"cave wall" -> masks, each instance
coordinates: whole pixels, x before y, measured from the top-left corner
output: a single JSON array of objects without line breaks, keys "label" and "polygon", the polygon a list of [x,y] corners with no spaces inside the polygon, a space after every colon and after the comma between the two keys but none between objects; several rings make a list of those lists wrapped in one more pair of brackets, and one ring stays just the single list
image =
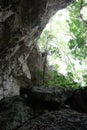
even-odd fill
[{"label": "cave wall", "polygon": [[37,71],[41,71],[43,70],[43,66],[42,57],[38,47],[36,43],[43,29],[51,16],[53,16],[58,10],[64,8],[74,0],[0,0],[0,99],[4,96],[8,96],[20,94],[19,93],[20,86],[21,87],[31,86],[31,82],[32,78],[36,80],[38,80],[38,78],[35,79],[35,72]]}]

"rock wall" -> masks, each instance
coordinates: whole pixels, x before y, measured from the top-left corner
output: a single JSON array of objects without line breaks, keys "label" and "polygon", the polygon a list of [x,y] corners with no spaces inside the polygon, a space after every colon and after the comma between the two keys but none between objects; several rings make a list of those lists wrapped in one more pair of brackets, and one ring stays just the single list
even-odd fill
[{"label": "rock wall", "polygon": [[42,57],[38,47],[36,43],[43,29],[51,16],[53,16],[58,10],[63,8],[70,4],[72,0],[0,0],[0,99],[4,96],[8,96],[15,95],[19,94],[19,88],[22,87],[31,86],[31,82],[32,78],[36,80],[35,81],[34,84],[39,79],[37,78],[35,79],[36,72],[38,71],[42,71],[43,70]]}]

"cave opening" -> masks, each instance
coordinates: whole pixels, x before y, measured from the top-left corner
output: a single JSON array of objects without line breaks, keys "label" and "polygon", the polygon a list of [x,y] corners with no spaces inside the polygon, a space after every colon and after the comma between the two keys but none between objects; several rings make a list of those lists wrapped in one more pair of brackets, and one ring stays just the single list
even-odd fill
[{"label": "cave opening", "polygon": [[[86,20],[87,5],[86,7],[87,2],[85,0],[82,4],[79,0],[73,3],[65,8],[60,10],[52,17],[50,19],[48,23],[45,27],[40,36],[40,38],[38,41],[38,45],[43,57],[47,58],[47,60],[44,64],[47,62],[49,70],[50,70],[52,76],[48,82],[47,78],[49,78],[45,76],[45,81],[46,81],[45,85],[50,86],[60,86],[76,88],[83,87],[87,85],[87,72],[86,74],[87,66],[87,60],[86,56],[87,42],[86,35],[87,31],[86,23],[87,18]],[[78,10],[77,8],[78,6]]]}]

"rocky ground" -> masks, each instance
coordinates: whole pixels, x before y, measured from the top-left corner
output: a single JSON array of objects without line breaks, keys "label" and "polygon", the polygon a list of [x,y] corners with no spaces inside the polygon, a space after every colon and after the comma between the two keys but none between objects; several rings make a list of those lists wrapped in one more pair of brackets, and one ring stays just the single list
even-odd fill
[{"label": "rocky ground", "polygon": [[65,89],[59,88],[53,88],[55,87],[49,88],[43,88],[35,87],[31,90],[25,89],[21,89],[20,96],[16,96],[12,97],[4,98],[0,101],[0,130],[87,130],[87,92],[86,94],[87,89],[86,87],[82,89],[74,90]]},{"label": "rocky ground", "polygon": [[79,113],[73,110],[69,109],[60,109],[62,110],[57,111],[59,110],[48,112],[47,112],[44,114],[43,114],[36,118],[31,120],[32,121],[29,121],[23,125],[23,126],[18,129],[19,130],[87,130],[87,115],[83,114],[84,113]]}]

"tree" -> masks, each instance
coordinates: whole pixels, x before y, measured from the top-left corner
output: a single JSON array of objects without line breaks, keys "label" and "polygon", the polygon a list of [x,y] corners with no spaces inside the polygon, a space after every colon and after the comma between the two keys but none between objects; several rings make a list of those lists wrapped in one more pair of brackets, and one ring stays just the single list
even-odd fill
[{"label": "tree", "polygon": [[[62,14],[62,11],[61,11],[52,18],[50,19],[49,23],[44,30],[41,36],[41,38],[39,42],[39,45],[42,51],[45,50],[46,43],[48,42],[48,49],[49,53],[48,58],[49,65],[53,66],[54,67],[53,71],[54,70],[58,71],[58,74],[56,76],[55,72],[52,73],[56,80],[56,82],[52,81],[51,80],[49,84],[56,84],[56,85],[60,84],[64,86],[65,82],[72,82],[72,83],[75,88],[75,84],[73,83],[77,82],[83,85],[85,85],[87,82],[86,74],[87,68],[87,62],[86,64],[87,58],[86,59],[87,51],[87,26],[85,18],[84,20],[84,15],[82,11],[85,6],[86,8],[87,4],[86,2],[82,0],[78,0],[73,3],[65,9],[64,9]],[[60,75],[61,72],[64,75],[62,81],[60,77],[59,79],[57,76],[58,75]],[[76,88],[78,86],[80,86],[76,84]],[[48,38],[47,40],[47,36],[49,36]],[[63,15],[64,13],[65,17]],[[59,20],[62,19],[61,21]],[[61,83],[58,82],[60,82],[61,80]],[[78,68],[77,66],[78,64]],[[64,77],[65,75],[65,79]]]},{"label": "tree", "polygon": [[[84,0],[78,0],[80,1],[76,2],[70,6],[69,5],[68,9],[70,13],[70,16],[69,27],[72,38],[69,42],[68,44],[72,54],[73,54],[74,57],[79,59],[80,60],[85,59],[87,54],[87,44],[86,46],[87,38],[87,26],[85,25],[84,24],[83,19],[81,13],[81,9],[83,8],[82,5],[82,1]],[[83,4],[84,6],[86,5],[84,4]]]}]

